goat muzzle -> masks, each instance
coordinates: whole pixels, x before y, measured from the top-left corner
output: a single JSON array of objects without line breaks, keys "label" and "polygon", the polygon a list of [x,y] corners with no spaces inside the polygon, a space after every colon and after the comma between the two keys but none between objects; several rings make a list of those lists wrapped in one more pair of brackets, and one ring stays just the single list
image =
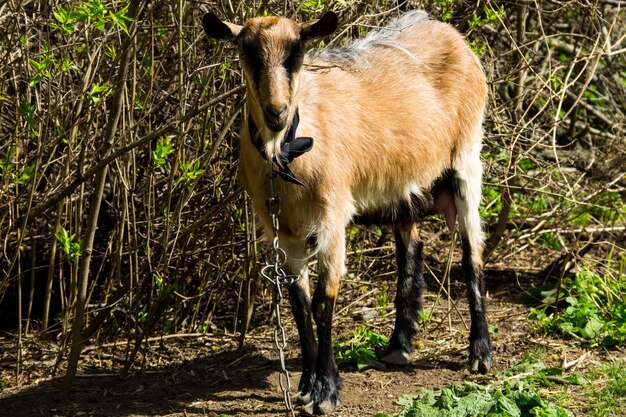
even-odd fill
[{"label": "goat muzzle", "polygon": [[264,110],[264,115],[265,121],[268,127],[273,131],[277,132],[281,131],[286,127],[288,119],[288,107],[286,104],[281,106],[266,106]]}]

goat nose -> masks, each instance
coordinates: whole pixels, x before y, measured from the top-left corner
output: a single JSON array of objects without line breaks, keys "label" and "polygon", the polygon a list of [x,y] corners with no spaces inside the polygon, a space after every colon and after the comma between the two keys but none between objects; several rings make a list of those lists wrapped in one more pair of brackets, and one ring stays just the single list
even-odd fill
[{"label": "goat nose", "polygon": [[287,105],[283,105],[276,107],[272,106],[268,106],[267,109],[267,113],[271,116],[276,120],[278,120],[282,119],[287,111]]}]

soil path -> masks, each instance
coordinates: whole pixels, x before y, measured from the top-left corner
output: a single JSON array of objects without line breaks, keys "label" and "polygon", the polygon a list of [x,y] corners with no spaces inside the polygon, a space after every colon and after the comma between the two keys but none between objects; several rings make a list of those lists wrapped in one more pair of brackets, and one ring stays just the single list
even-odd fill
[{"label": "soil path", "polygon": [[[244,347],[238,351],[232,337],[218,336],[180,337],[152,343],[143,358],[143,370],[122,379],[115,375],[122,367],[113,354],[94,350],[83,359],[80,374],[69,397],[64,398],[59,394],[60,378],[49,379],[50,369],[43,365],[50,356],[40,352],[37,362],[37,350],[46,351],[41,346],[31,347],[24,366],[25,381],[22,388],[11,388],[0,394],[0,416],[103,416],[128,417],[151,416],[269,416],[285,415],[278,385],[278,363],[273,346],[271,326],[257,326],[247,339]],[[350,367],[342,367],[342,406],[333,416],[373,416],[377,413],[398,413],[401,407],[395,403],[399,396],[412,393],[420,388],[437,389],[466,378],[468,309],[463,296],[464,286],[457,282],[451,282],[452,304],[443,296],[437,296],[437,289],[428,292],[425,305],[432,310],[432,318],[418,338],[413,364],[407,367],[365,370],[360,372]],[[545,343],[532,339],[525,317],[529,308],[520,302],[522,291],[518,280],[500,271],[489,280],[490,322],[499,328],[493,336],[497,369],[503,369],[517,362],[528,349],[549,348]],[[389,334],[393,324],[393,311],[383,312],[376,297],[377,292],[369,293],[361,289],[365,294],[347,294],[338,303],[338,315],[335,325],[337,337],[347,339],[356,328],[366,321],[377,332]],[[289,369],[298,370],[299,351],[293,323],[287,319],[288,336],[290,341],[287,353]],[[300,373],[293,372],[292,383],[296,386]]]}]

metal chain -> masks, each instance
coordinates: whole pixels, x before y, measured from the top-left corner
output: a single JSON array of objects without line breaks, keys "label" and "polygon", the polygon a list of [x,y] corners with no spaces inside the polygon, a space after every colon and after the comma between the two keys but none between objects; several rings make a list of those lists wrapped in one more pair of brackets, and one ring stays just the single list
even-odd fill
[{"label": "metal chain", "polygon": [[266,264],[261,270],[261,274],[272,290],[272,303],[275,309],[276,325],[274,332],[274,340],[279,356],[281,371],[279,375],[279,385],[283,394],[286,411],[286,415],[295,417],[295,413],[292,405],[290,392],[291,388],[290,376],[285,364],[285,351],[287,344],[285,328],[282,324],[280,303],[281,304],[283,298],[282,287],[291,285],[298,279],[298,275],[287,275],[283,268],[287,258],[285,251],[280,248],[278,235],[279,227],[278,215],[280,214],[280,199],[276,194],[274,186],[275,176],[273,162],[269,161],[269,172],[270,197],[266,202],[272,223],[272,230],[273,234],[272,247],[273,262],[266,262]]}]

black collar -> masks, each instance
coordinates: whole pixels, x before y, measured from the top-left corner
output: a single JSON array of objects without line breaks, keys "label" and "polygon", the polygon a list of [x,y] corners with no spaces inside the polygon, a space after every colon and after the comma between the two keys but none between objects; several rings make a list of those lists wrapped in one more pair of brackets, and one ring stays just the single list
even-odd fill
[{"label": "black collar", "polygon": [[[281,142],[280,151],[280,156],[273,156],[273,162],[278,166],[278,171],[275,171],[283,180],[303,186],[305,185],[299,180],[295,176],[287,165],[297,157],[311,150],[313,145],[313,138],[309,137],[296,137],[296,133],[299,122],[299,111],[297,107],[289,130],[285,134]],[[251,141],[264,159],[268,160],[264,147],[264,143],[258,136],[258,130],[250,114],[248,116],[248,129]]]}]

